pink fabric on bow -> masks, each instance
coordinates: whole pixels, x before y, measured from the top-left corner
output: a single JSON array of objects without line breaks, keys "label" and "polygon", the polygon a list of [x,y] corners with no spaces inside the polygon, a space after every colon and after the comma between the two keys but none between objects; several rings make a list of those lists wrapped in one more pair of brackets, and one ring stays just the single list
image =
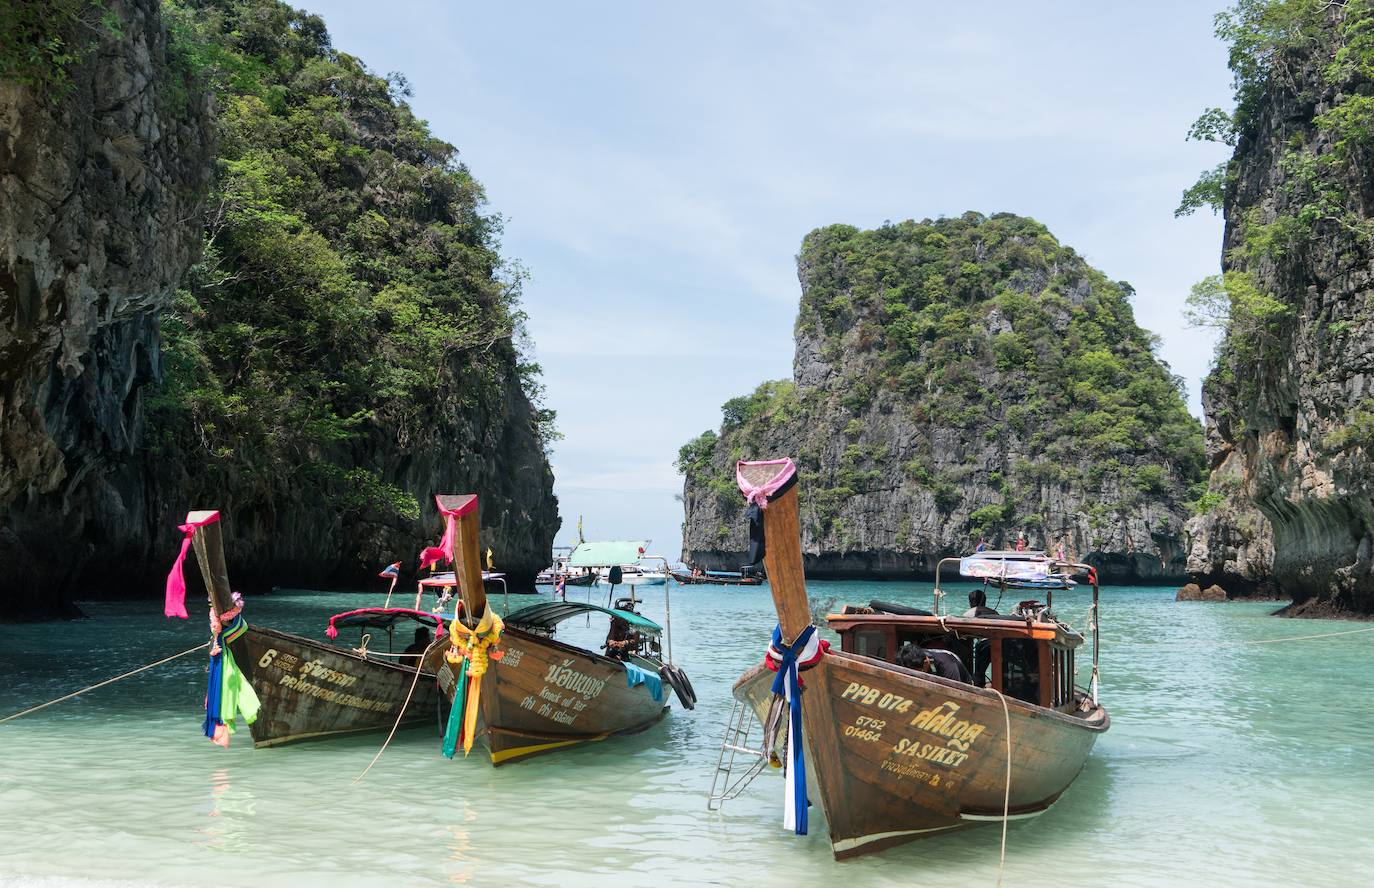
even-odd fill
[{"label": "pink fabric on bow", "polygon": [[[767,507],[769,497],[783,487],[796,473],[796,466],[790,458],[750,462],[737,461],[737,483],[747,502],[752,502],[763,508]],[[782,470],[766,483],[756,486],[744,478],[743,469],[747,466],[783,466]]]},{"label": "pink fabric on bow", "polygon": [[185,602],[186,589],[183,566],[196,529],[221,520],[219,511],[213,511],[199,521],[191,521],[189,513],[186,524],[178,525],[184,536],[179,554],[167,578],[166,584],[164,614],[168,617],[188,618]]},{"label": "pink fabric on bow", "polygon": [[438,508],[444,517],[444,537],[437,546],[427,546],[420,554],[420,571],[431,565],[453,560],[453,538],[458,532],[458,513],[446,511],[442,505]]},{"label": "pink fabric on bow", "polygon": [[441,500],[436,496],[436,503],[438,510],[445,518],[445,533],[438,547],[427,547],[421,552],[419,569],[423,570],[433,564],[445,562],[453,563],[456,537],[456,518],[471,511],[476,505],[475,497],[471,498],[466,505],[453,509],[446,509]]}]

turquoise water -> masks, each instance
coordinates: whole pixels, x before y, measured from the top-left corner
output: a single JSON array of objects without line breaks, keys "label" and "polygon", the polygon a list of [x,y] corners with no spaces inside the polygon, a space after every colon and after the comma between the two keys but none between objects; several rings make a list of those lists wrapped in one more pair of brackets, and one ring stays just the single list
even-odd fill
[{"label": "turquoise water", "polygon": [[[483,759],[445,761],[428,729],[402,732],[362,783],[352,784],[383,740],[381,734],[254,751],[244,730],[226,752],[200,736],[204,665],[201,653],[0,727],[0,875],[42,883],[87,880],[207,885],[378,884],[518,884],[576,886],[714,884],[993,885],[998,877],[998,825],[927,840],[840,865],[832,861],[819,815],[808,838],[781,830],[781,777],[767,772],[717,815],[705,806],[735,676],[759,660],[774,618],[767,589],[673,588],[673,650],[702,698],[695,712],[676,709],[647,733],[494,769]],[[1114,720],[1076,784],[1049,813],[1008,827],[1005,885],[1369,885],[1374,843],[1368,808],[1374,797],[1374,632],[1276,644],[1254,641],[1367,628],[1367,624],[1270,619],[1271,603],[1174,603],[1172,589],[1104,589],[1102,697]],[[204,623],[165,620],[151,603],[87,606],[93,619],[74,623],[0,627],[0,717],[199,643]],[[328,614],[374,602],[354,594],[295,593],[248,599],[249,621],[319,636]],[[929,594],[916,584],[812,583],[812,597],[862,602],[874,597],[928,606]],[[1089,592],[1056,592],[1056,611],[1080,626]],[[574,640],[599,641],[605,625],[574,627]],[[662,588],[648,591],[647,616],[662,618]]]}]

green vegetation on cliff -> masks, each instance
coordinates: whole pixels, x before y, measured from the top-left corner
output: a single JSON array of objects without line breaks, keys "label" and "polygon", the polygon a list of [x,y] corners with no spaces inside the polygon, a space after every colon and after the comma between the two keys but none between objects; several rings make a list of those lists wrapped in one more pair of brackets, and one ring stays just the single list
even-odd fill
[{"label": "green vegetation on cliff", "polygon": [[[1225,275],[1208,278],[1196,287],[1190,299],[1193,323],[1222,328],[1227,334],[1219,349],[1218,380],[1239,390],[1244,400],[1254,400],[1264,367],[1274,364],[1295,314],[1281,291],[1297,290],[1303,268],[1315,268],[1335,243],[1345,266],[1374,247],[1374,220],[1368,219],[1358,185],[1374,148],[1374,98],[1368,91],[1374,76],[1374,0],[1242,0],[1216,17],[1216,34],[1229,46],[1229,63],[1234,75],[1235,109],[1206,109],[1189,132],[1189,137],[1233,146],[1265,140],[1263,127],[1275,93],[1300,83],[1304,86],[1285,100],[1311,118],[1312,138],[1290,138],[1276,162],[1283,178],[1272,185],[1278,200],[1246,201],[1237,238],[1227,246]],[[1176,214],[1184,215],[1206,206],[1221,212],[1229,193],[1235,197],[1243,151],[1203,175],[1185,193]],[[1316,57],[1325,57],[1315,84],[1307,73]],[[1268,269],[1269,291],[1255,276],[1260,268]]]},{"label": "green vegetation on cliff", "polygon": [[[1129,302],[1130,285],[1108,281],[1033,220],[1002,213],[987,219],[971,214],[929,223],[906,222],[869,231],[836,225],[811,233],[803,244],[802,261],[814,271],[797,323],[802,334],[815,330],[831,353],[846,348],[844,336],[857,324],[855,347],[875,354],[862,378],[849,381],[851,407],[862,406],[878,388],[890,389],[922,419],[966,429],[985,426],[987,417],[1002,414],[1010,426],[1045,444],[1052,458],[1082,448],[1100,459],[1154,460],[1191,478],[1201,471],[1202,453],[1195,423],[1187,413],[1176,378],[1169,376],[1154,357],[1155,338],[1135,325]],[[995,369],[996,391],[988,390],[989,368]]]},{"label": "green vegetation on cliff", "polygon": [[34,86],[59,96],[70,88],[69,69],[91,53],[100,34],[107,32],[117,33],[121,28],[119,20],[108,11],[103,0],[14,0],[0,4],[0,79]]},{"label": "green vegetation on cliff", "polygon": [[[272,0],[166,0],[175,73],[185,83],[208,81],[218,96],[219,154],[207,210],[203,260],[189,272],[173,311],[164,317],[164,383],[151,418],[156,445],[190,452],[229,477],[250,478],[259,493],[305,488],[342,510],[376,510],[414,518],[419,510],[413,495],[385,482],[365,454],[377,446],[404,453],[443,410],[446,418],[499,416],[513,362],[528,396],[539,399],[538,367],[519,357],[523,316],[517,304],[523,275],[499,256],[500,218],[484,211],[484,193],[450,145],[434,137],[403,100],[409,93],[401,77],[375,77],[358,59],[332,48],[322,20]],[[553,413],[538,411],[542,441],[550,441]]]},{"label": "green vegetation on cliff", "polygon": [[[731,511],[729,462],[781,448],[800,459],[809,525],[819,547],[944,551],[959,540],[1024,531],[1045,540],[1071,536],[1076,521],[1084,525],[1082,547],[1104,545],[1150,503],[1159,508],[1123,548],[1152,546],[1151,534],[1176,534],[1190,488],[1204,471],[1201,431],[1186,409],[1179,382],[1155,357],[1156,338],[1134,324],[1129,284],[1110,281],[1029,217],[969,213],[960,217],[885,225],[873,231],[837,224],[807,234],[798,261],[803,290],[796,330],[798,345],[794,380],[771,382],[724,405],[720,433],[709,432],[682,447],[677,464],[687,478],[689,496],[708,494],[715,510]],[[895,500],[885,514],[862,514],[854,499],[869,492]]]}]

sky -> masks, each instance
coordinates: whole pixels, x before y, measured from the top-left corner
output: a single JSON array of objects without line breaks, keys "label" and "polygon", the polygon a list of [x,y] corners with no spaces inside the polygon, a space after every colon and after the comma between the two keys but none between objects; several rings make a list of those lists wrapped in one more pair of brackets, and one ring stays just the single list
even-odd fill
[{"label": "sky", "polygon": [[437,136],[454,144],[504,221],[503,253],[530,273],[523,299],[536,358],[564,438],[554,445],[552,461],[563,520],[557,543],[574,542],[579,514],[588,539],[653,539],[651,550],[675,559],[681,551],[681,479],[672,466],[680,445],[720,422],[720,405],[768,380],[790,377],[799,289],[794,260],[804,234],[820,226],[1010,212],[1034,217],[1111,278],[1132,283],[1137,323],[1162,337],[1158,356],[1186,381],[1190,409],[1200,417],[1199,389],[1214,350],[1213,335],[1188,327],[1181,314],[1191,284],[1219,270],[1222,223],[1210,212],[1174,219],[1181,191],[1229,153],[1222,146],[1186,141],[1189,125],[1208,106],[1230,107],[1230,76],[1211,19],[1225,4],[1211,0],[1166,0],[1150,4],[1069,2],[694,2],[477,3],[410,0],[308,0],[300,5],[324,17],[336,48],[358,57],[377,73],[402,72],[413,87],[412,106]]}]

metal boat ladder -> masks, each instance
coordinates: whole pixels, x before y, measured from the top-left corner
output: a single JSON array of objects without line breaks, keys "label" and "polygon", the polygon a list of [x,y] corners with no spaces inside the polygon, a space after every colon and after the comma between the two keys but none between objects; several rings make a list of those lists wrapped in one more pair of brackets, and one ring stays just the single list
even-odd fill
[{"label": "metal boat ladder", "polygon": [[[721,749],[708,800],[708,811],[719,811],[725,801],[738,797],[754,778],[763,771],[769,760],[767,750],[751,748],[748,744],[750,731],[758,724],[752,707],[736,699],[727,722]],[[746,756],[747,765],[739,775],[732,778],[737,756]]]}]

